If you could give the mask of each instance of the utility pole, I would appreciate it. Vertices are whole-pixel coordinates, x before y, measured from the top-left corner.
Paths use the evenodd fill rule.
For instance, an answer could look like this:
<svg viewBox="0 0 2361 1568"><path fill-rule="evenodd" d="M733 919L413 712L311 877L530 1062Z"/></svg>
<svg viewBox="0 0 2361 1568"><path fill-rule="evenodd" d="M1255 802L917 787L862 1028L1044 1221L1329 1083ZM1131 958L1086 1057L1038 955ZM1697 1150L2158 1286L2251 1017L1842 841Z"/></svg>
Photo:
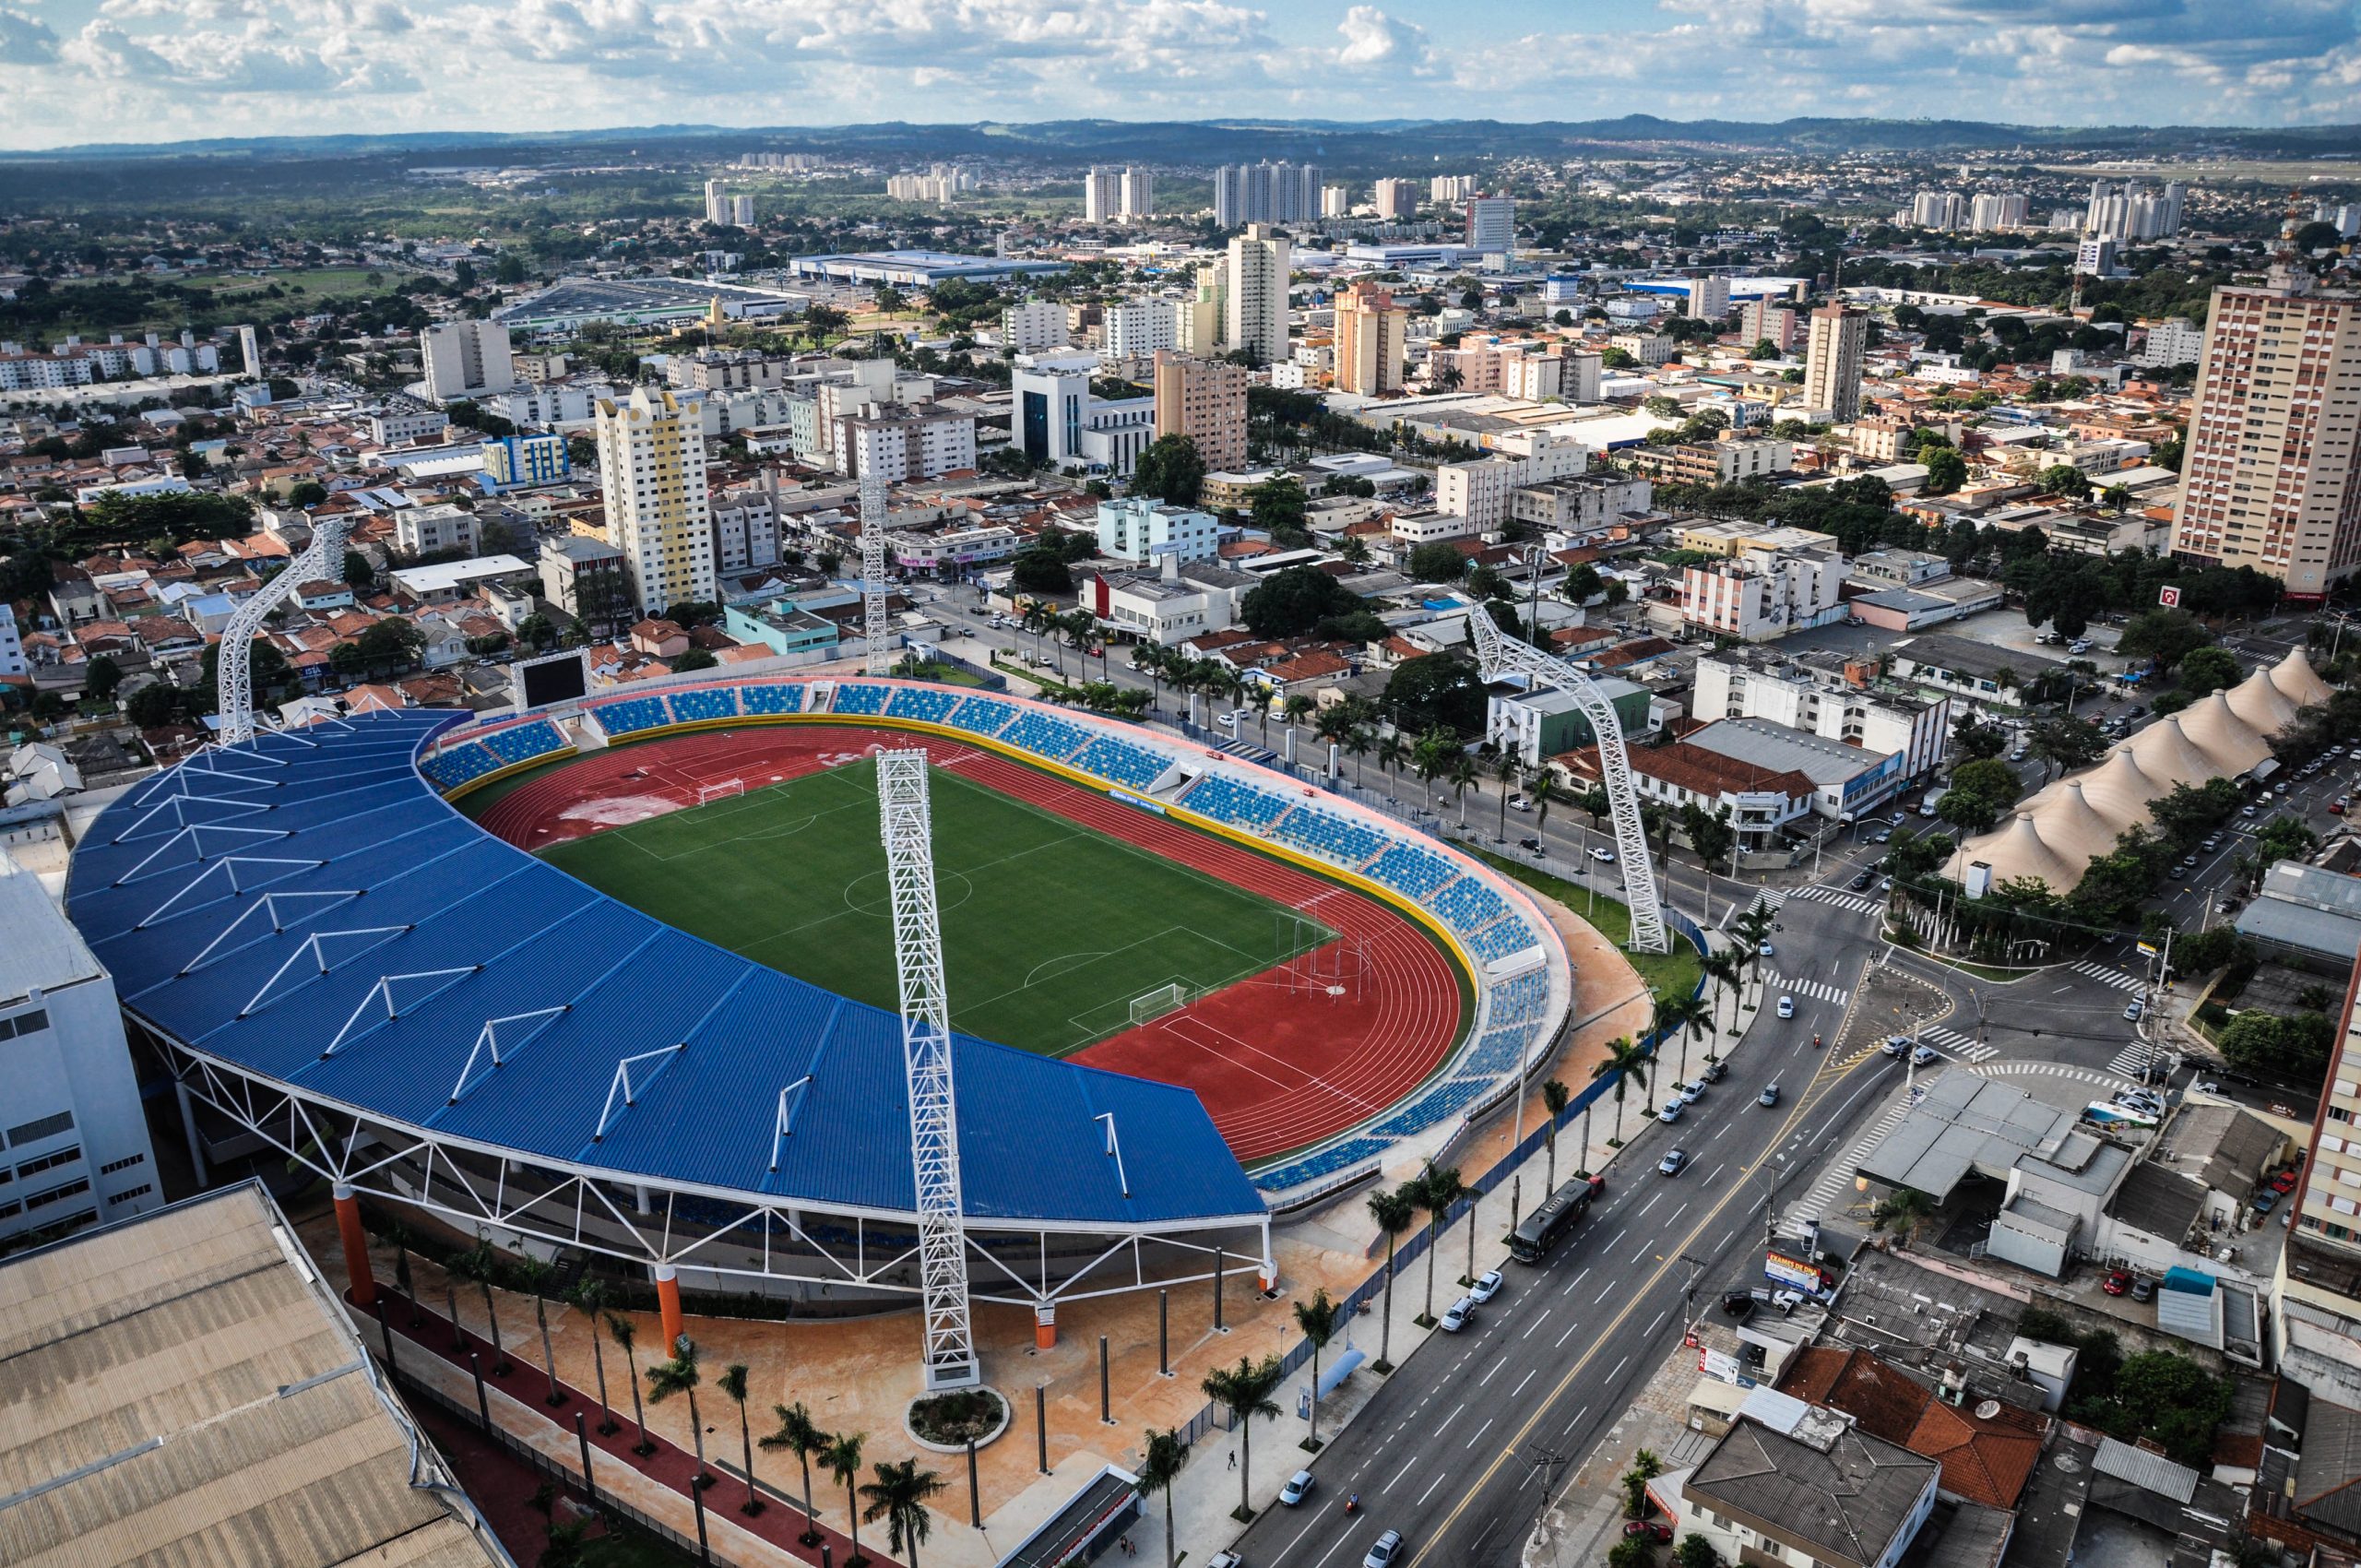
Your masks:
<svg viewBox="0 0 2361 1568"><path fill-rule="evenodd" d="M1765 1244L1766 1250L1776 1243L1776 1193L1788 1170L1783 1155L1776 1162L1764 1166L1769 1186L1765 1195Z"/></svg>

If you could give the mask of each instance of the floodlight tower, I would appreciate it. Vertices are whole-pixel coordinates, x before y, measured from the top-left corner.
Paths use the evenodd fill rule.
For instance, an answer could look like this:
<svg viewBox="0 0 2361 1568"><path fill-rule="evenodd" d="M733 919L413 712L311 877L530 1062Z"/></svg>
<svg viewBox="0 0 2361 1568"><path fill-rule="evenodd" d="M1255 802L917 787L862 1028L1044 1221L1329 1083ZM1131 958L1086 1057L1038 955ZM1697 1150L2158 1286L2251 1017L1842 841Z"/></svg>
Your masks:
<svg viewBox="0 0 2361 1568"><path fill-rule="evenodd" d="M950 1026L931 838L931 814L926 754L912 749L884 752L878 759L881 830L887 856L909 1113L924 1314L924 1374L927 1392L971 1386L981 1381L970 1323Z"/></svg>
<svg viewBox="0 0 2361 1568"><path fill-rule="evenodd" d="M270 612L290 598L300 585L307 581L341 579L347 523L339 517L315 518L312 541L286 568L239 607L224 628L217 659L219 744L228 746L252 742L255 732L251 703L251 642Z"/></svg>
<svg viewBox="0 0 2361 1568"><path fill-rule="evenodd" d="M885 534L887 508L887 482L869 460L863 460L859 483L863 591L863 626L867 647L866 672L872 676L887 674L891 662L887 656L887 551Z"/></svg>
<svg viewBox="0 0 2361 1568"><path fill-rule="evenodd" d="M1619 716L1610 702L1586 676L1570 665L1501 631L1480 605L1467 616L1484 679L1489 682L1513 673L1572 696L1593 731L1600 757L1602 780L1608 794L1630 911L1631 949L1643 953L1667 952L1669 942Z"/></svg>

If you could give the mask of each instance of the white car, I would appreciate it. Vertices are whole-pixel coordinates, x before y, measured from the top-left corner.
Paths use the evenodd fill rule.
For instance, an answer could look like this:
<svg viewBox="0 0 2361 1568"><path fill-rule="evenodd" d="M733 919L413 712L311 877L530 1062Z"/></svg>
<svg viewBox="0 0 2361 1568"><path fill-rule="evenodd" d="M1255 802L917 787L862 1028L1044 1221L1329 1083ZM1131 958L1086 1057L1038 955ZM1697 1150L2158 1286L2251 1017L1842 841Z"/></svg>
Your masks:
<svg viewBox="0 0 2361 1568"><path fill-rule="evenodd" d="M1504 1284L1504 1277L1499 1270L1493 1270L1477 1277L1469 1289L1468 1295L1471 1300L1478 1304L1489 1302L1496 1296Z"/></svg>
<svg viewBox="0 0 2361 1568"><path fill-rule="evenodd" d="M1911 1058L1914 1064L1922 1066L1929 1064L1940 1059L1940 1052L1930 1046L1920 1044L1912 1051Z"/></svg>
<svg viewBox="0 0 2361 1568"><path fill-rule="evenodd" d="M1686 1102L1676 1095L1667 1100L1659 1111L1657 1119L1661 1123L1668 1124L1677 1123L1686 1107Z"/></svg>
<svg viewBox="0 0 2361 1568"><path fill-rule="evenodd" d="M1678 1086L1678 1097L1683 1105L1693 1104L1705 1094L1706 1086L1702 1079Z"/></svg>
<svg viewBox="0 0 2361 1568"><path fill-rule="evenodd" d="M1795 999L1790 995L1782 995L1778 1000L1776 1005L1776 1016L1782 1019L1791 1019L1795 1016L1796 1007Z"/></svg>
<svg viewBox="0 0 2361 1568"><path fill-rule="evenodd" d="M1782 1289L1774 1291L1770 1299L1773 1305L1784 1313L1791 1313L1795 1308L1802 1304L1805 1299L1801 1293L1790 1289Z"/></svg>
<svg viewBox="0 0 2361 1568"><path fill-rule="evenodd" d="M1445 1332L1459 1333L1472 1322L1476 1314L1477 1304L1469 1296L1463 1296L1447 1308L1440 1320L1440 1327Z"/></svg>
<svg viewBox="0 0 2361 1568"><path fill-rule="evenodd" d="M1532 808L1532 802L1526 796L1519 795L1512 798L1508 803L1511 809L1522 813L1530 812Z"/></svg>
<svg viewBox="0 0 2361 1568"><path fill-rule="evenodd" d="M1279 1502L1284 1505L1291 1507L1301 1505L1316 1487L1316 1479L1309 1470L1299 1470L1290 1477L1279 1494Z"/></svg>
<svg viewBox="0 0 2361 1568"><path fill-rule="evenodd" d="M1591 859L1601 863L1614 863L1618 858L1613 850L1604 848L1594 848L1589 851Z"/></svg>
<svg viewBox="0 0 2361 1568"><path fill-rule="evenodd" d="M1363 1568L1391 1568L1399 1557L1403 1545L1403 1537L1398 1530L1389 1529L1382 1534L1365 1556Z"/></svg>
<svg viewBox="0 0 2361 1568"><path fill-rule="evenodd" d="M1773 943L1765 939L1758 944L1758 955L1762 957L1771 957L1775 956L1775 950Z"/></svg>

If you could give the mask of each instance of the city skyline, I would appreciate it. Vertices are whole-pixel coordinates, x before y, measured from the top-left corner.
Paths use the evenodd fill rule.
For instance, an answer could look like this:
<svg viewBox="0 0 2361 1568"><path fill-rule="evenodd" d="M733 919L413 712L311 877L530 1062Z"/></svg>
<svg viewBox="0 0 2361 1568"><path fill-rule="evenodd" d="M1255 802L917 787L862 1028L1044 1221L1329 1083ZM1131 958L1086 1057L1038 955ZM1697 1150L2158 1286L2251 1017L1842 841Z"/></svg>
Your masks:
<svg viewBox="0 0 2361 1568"><path fill-rule="evenodd" d="M1717 17L1685 0L1604 0L1572 18L1508 0L1255 7L1217 0L1120 0L1086 6L1062 0L1000 0L885 8L828 4L786 12L735 3L690 8L666 0L538 0L508 9L454 0L30 0L0 6L0 145L21 150L106 141L402 130L577 130L632 124L825 125L923 119L955 81L962 113L1021 121L1086 115L1123 121L1238 114L1369 120L1415 115L1519 121L1651 111L1675 91L1683 116L1772 121L1789 115L1940 117L2041 125L2300 125L2361 121L2361 33L2350 8L2319 0L2274 0L2242 7L2077 0L2035 13L2005 0L1913 0L1872 9L1854 0L1783 0ZM92 135L91 93L108 95L103 137Z"/></svg>

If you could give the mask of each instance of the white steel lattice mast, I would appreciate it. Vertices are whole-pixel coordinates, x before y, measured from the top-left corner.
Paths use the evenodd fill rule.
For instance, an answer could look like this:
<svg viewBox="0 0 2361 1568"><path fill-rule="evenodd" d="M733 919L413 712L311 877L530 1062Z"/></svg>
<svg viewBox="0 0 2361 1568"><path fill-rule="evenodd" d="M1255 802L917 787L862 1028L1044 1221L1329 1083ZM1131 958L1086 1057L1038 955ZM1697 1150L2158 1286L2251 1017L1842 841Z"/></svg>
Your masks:
<svg viewBox="0 0 2361 1568"><path fill-rule="evenodd" d="M887 618L887 549L886 545L887 481L864 461L859 481L863 590L863 628L867 646L866 672L872 675L884 675L889 670Z"/></svg>
<svg viewBox="0 0 2361 1568"><path fill-rule="evenodd" d="M970 1323L949 1015L932 862L929 784L923 750L883 752L877 762L882 831L887 855L909 1109L924 1314L926 1391L970 1386L981 1382Z"/></svg>
<svg viewBox="0 0 2361 1568"><path fill-rule="evenodd" d="M1514 674L1563 692L1573 699L1590 725L1596 740L1630 910L1631 949L1647 953L1667 953L1669 942L1619 719L1612 705L1587 677L1568 664L1501 631L1480 606L1467 617L1484 678L1489 681Z"/></svg>
<svg viewBox="0 0 2361 1568"><path fill-rule="evenodd" d="M346 521L334 517L315 519L312 542L280 573L243 604L224 627L217 662L219 743L225 746L251 742L255 735L251 684L251 643L271 612L290 598L304 581L342 579Z"/></svg>

